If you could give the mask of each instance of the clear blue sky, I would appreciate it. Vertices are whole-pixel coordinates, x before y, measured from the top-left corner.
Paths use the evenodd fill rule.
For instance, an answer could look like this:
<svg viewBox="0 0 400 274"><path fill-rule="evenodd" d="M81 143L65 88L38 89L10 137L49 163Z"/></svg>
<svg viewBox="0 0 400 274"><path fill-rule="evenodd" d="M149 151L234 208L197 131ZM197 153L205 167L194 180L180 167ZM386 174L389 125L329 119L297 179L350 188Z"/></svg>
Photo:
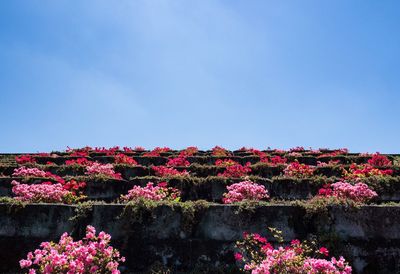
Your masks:
<svg viewBox="0 0 400 274"><path fill-rule="evenodd" d="M244 146L287 148L296 146L313 147L347 147L353 151L368 152L400 152L400 0L277 1L188 0L82 1L21 1L0 1L0 152L32 152L83 146L141 145L145 147L166 146L178 149L192 144L204 149L219 145L232 149Z"/></svg>

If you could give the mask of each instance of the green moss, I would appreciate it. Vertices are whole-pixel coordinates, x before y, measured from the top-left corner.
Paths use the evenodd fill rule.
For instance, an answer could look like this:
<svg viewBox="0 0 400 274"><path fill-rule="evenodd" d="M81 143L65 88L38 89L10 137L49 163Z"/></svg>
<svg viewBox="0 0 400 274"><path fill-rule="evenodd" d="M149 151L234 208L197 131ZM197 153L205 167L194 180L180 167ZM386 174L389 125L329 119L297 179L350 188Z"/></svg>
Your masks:
<svg viewBox="0 0 400 274"><path fill-rule="evenodd" d="M85 201L87 202L78 203L75 208L75 215L68 219L71 221L77 223L78 223L88 218L93 211L93 206L97 203L94 201Z"/></svg>
<svg viewBox="0 0 400 274"><path fill-rule="evenodd" d="M7 212L8 214L15 213L20 210L24 208L27 204L27 203L13 198L11 197L0 197L0 204L5 204L7 208Z"/></svg>

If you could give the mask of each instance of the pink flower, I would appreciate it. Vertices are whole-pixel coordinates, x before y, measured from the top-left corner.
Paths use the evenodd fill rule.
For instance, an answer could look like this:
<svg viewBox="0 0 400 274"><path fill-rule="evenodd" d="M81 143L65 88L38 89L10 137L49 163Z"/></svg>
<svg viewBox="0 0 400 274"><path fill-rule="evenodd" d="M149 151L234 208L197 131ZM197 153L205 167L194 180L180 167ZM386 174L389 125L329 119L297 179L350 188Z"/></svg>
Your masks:
<svg viewBox="0 0 400 274"><path fill-rule="evenodd" d="M120 196L123 201L130 201L137 200L142 198L144 199L156 201L167 200L174 200L180 197L180 192L177 188L167 187L166 183L161 183L156 186L155 187L153 183L149 182L145 187L135 186L130 190L129 190L127 195Z"/></svg>
<svg viewBox="0 0 400 274"><path fill-rule="evenodd" d="M319 249L319 253L323 254L325 256L329 256L329 252L327 248L326 247L322 247Z"/></svg>
<svg viewBox="0 0 400 274"><path fill-rule="evenodd" d="M34 253L28 253L27 259L19 261L21 268L27 268L30 274L36 274L36 271L43 273L65 273L69 274L84 273L119 273L118 267L120 262L126 261L124 257L120 257L120 253L109 244L112 236L102 231L96 236L94 227L88 226L86 230L86 237L79 241L75 241L66 232L62 235L58 243L51 243L45 242L41 244L41 249L36 249ZM29 258L34 259L33 264Z"/></svg>
<svg viewBox="0 0 400 274"><path fill-rule="evenodd" d="M268 192L264 186L254 183L250 181L244 181L242 182L233 184L227 187L228 193L224 194L223 202L226 204L238 202L245 200L261 200L269 198Z"/></svg>
<svg viewBox="0 0 400 274"><path fill-rule="evenodd" d="M103 175L116 179L122 179L121 174L115 172L112 164L101 164L97 162L92 162L90 165L86 166L86 170L87 170L85 174L90 175Z"/></svg>
<svg viewBox="0 0 400 274"><path fill-rule="evenodd" d="M234 256L236 261L241 261L243 259L243 255L240 253L235 253Z"/></svg>

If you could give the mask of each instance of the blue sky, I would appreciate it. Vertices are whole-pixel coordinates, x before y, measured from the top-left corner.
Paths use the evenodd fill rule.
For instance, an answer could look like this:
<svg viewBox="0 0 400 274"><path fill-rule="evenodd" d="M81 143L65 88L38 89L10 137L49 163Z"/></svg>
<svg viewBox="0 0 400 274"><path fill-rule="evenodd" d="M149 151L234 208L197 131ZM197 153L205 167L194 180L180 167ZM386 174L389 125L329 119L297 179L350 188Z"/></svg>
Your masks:
<svg viewBox="0 0 400 274"><path fill-rule="evenodd" d="M185 147L193 144L203 149L219 145L233 149L245 146L260 148L321 147L348 147L351 151L370 152L400 152L400 2L395 0L279 1L186 0L84 1L21 1L0 1L0 152L30 152L55 150L83 146L140 145L149 148L156 146Z"/></svg>

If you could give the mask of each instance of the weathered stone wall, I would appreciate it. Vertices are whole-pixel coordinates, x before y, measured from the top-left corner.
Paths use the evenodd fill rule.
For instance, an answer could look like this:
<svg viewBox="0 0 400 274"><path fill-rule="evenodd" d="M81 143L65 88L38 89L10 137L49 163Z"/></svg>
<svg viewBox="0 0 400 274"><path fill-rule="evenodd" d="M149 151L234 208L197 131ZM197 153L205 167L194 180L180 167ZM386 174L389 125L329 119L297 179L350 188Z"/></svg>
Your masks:
<svg viewBox="0 0 400 274"><path fill-rule="evenodd" d="M266 227L275 227L283 231L283 235L287 241L295 238L304 239L314 234L333 243L332 255L342 254L351 261L356 273L400 273L400 206L364 206L360 208L347 209L342 207L333 207L328 209L327 214L308 216L304 208L294 206L270 205L246 209L236 206L211 204L199 210L189 212L179 207L160 206L148 211L144 209L124 212L124 205L97 204L80 214L76 215L76 206L31 204L23 208L2 204L0 210L0 272L18 272L18 260L24 257L28 251L33 250L43 241L56 240L66 231L77 237L82 237L87 224L94 225L99 231L104 230L112 235L112 242L128 260L122 269L125 273L129 273L146 270L157 261L176 271L186 272L195 268L213 272L210 267L217 267L229 273L228 267L234 265L233 248L235 241L240 239L244 231L255 232L265 235ZM73 216L80 216L74 220L70 220Z"/></svg>

